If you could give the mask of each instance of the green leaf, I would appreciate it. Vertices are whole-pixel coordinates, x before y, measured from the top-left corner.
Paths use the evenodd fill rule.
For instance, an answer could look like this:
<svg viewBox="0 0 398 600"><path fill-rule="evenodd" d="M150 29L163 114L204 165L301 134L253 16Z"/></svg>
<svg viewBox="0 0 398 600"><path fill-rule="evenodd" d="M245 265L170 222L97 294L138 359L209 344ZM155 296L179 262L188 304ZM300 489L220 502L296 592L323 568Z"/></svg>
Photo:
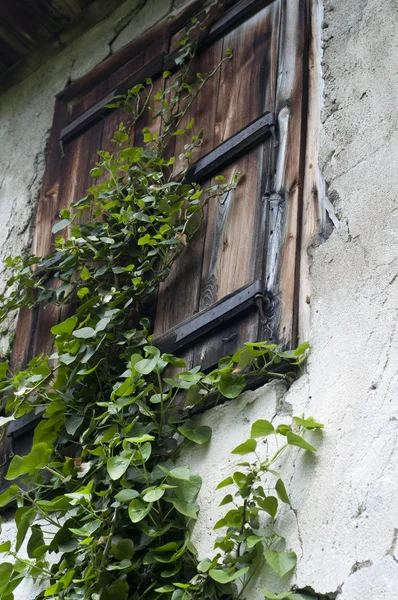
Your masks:
<svg viewBox="0 0 398 600"><path fill-rule="evenodd" d="M161 487L158 487L151 490L149 490L144 494L143 499L146 502L154 502L158 500L164 495L165 491L165 489Z"/></svg>
<svg viewBox="0 0 398 600"><path fill-rule="evenodd" d="M90 279L90 273L87 267L83 267L83 268L80 272L80 278L84 281Z"/></svg>
<svg viewBox="0 0 398 600"><path fill-rule="evenodd" d="M211 428L207 426L201 426L193 427L185 426L178 427L179 434L180 433L189 440L197 444L203 444L208 443L211 438L212 432Z"/></svg>
<svg viewBox="0 0 398 600"><path fill-rule="evenodd" d="M127 538L125 538L115 543L117 544L112 545L110 550L110 554L118 560L131 559L134 553L134 545L133 541Z"/></svg>
<svg viewBox="0 0 398 600"><path fill-rule="evenodd" d="M277 499L273 496L269 496L265 498L256 498L257 504L272 517L275 517L278 507L278 503Z"/></svg>
<svg viewBox="0 0 398 600"><path fill-rule="evenodd" d="M106 591L108 596L111 600L127 600L129 593L129 585L126 580L119 579L110 584Z"/></svg>
<svg viewBox="0 0 398 600"><path fill-rule="evenodd" d="M80 339L88 339L96 336L96 331L91 327L83 327L83 328L73 331L73 336Z"/></svg>
<svg viewBox="0 0 398 600"><path fill-rule="evenodd" d="M190 476L189 480L184 480L180 479L176 481L175 488L175 492L176 496L185 502L193 502L196 498L201 488L202 484L202 478L198 475Z"/></svg>
<svg viewBox="0 0 398 600"><path fill-rule="evenodd" d="M78 317L71 317L56 325L51 328L51 332L53 335L57 335L70 334L74 329L78 321Z"/></svg>
<svg viewBox="0 0 398 600"><path fill-rule="evenodd" d="M152 508L152 504L143 504L139 499L133 499L129 505L128 512L130 519L133 523L137 523L143 520Z"/></svg>
<svg viewBox="0 0 398 600"><path fill-rule="evenodd" d="M143 434L142 436L127 438L126 439L127 442L138 444L144 443L150 441L154 441L155 439L156 438L152 435L148 434Z"/></svg>
<svg viewBox="0 0 398 600"><path fill-rule="evenodd" d="M129 489L124 489L126 490L122 490L115 495L114 499L119 502L125 502L130 501L138 497L140 493L135 490Z"/></svg>
<svg viewBox="0 0 398 600"><path fill-rule="evenodd" d="M222 506L230 503L233 502L233 498L231 494L227 494L220 503L219 506Z"/></svg>
<svg viewBox="0 0 398 600"><path fill-rule="evenodd" d="M251 438L258 438L265 437L269 435L274 432L274 427L269 421L265 420L258 420L252 425L251 432Z"/></svg>
<svg viewBox="0 0 398 600"><path fill-rule="evenodd" d="M12 574L13 570L13 566L12 564L7 562L2 562L4 563L0 563L0 584L1 586L9 582L11 574Z"/></svg>
<svg viewBox="0 0 398 600"><path fill-rule="evenodd" d="M0 507L3 507L10 503L14 498L17 494L19 490L18 486L14 484L11 485L11 486L0 495Z"/></svg>
<svg viewBox="0 0 398 600"><path fill-rule="evenodd" d="M17 532L15 549L17 553L22 545L29 529L36 516L36 511L32 508L26 507L22 507L16 510L15 516L15 520L17 527Z"/></svg>
<svg viewBox="0 0 398 600"><path fill-rule="evenodd" d="M153 347L145 347L145 350L150 354L151 358L143 359L135 363L134 367L137 372L146 375L152 372L157 366L160 360L160 352L157 348Z"/></svg>
<svg viewBox="0 0 398 600"><path fill-rule="evenodd" d="M246 381L245 377L241 375L237 375L234 379L231 375L231 377L222 379L218 385L218 389L222 395L228 398L233 399L240 395L244 389L246 385Z"/></svg>
<svg viewBox="0 0 398 600"><path fill-rule="evenodd" d="M131 462L132 454L128 453L127 455L120 455L109 458L107 462L107 469L108 473L112 480L117 480L121 478L128 468Z"/></svg>
<svg viewBox="0 0 398 600"><path fill-rule="evenodd" d="M232 485L234 482L233 478L230 476L223 480L217 485L216 490L220 489L227 486Z"/></svg>
<svg viewBox="0 0 398 600"><path fill-rule="evenodd" d="M296 552L279 552L275 550L268 549L264 551L264 556L266 560L273 570L277 573L280 578L284 576L295 568L297 560Z"/></svg>
<svg viewBox="0 0 398 600"><path fill-rule="evenodd" d="M79 299L83 299L90 291L89 288L85 287L78 289L77 295Z"/></svg>
<svg viewBox="0 0 398 600"><path fill-rule="evenodd" d="M171 470L166 469L166 468L161 465L159 465L160 469L167 475L173 478L178 479L185 480L189 481L191 475L190 474L190 469L187 467L177 467Z"/></svg>
<svg viewBox="0 0 398 600"><path fill-rule="evenodd" d="M52 450L45 442L34 445L30 453L24 457L14 456L10 464L6 477L7 480L13 480L24 474L34 474L46 465L52 453Z"/></svg>
<svg viewBox="0 0 398 600"><path fill-rule="evenodd" d="M44 540L43 533L39 525L32 525L32 532L27 544L27 550L29 558L37 557L35 551L39 548L44 546ZM43 554L46 551L44 550Z"/></svg>
<svg viewBox="0 0 398 600"><path fill-rule="evenodd" d="M231 453L234 454L245 455L249 453L255 452L257 445L257 443L255 439L249 438L249 439L244 442L244 443L239 445L235 448L233 449Z"/></svg>
<svg viewBox="0 0 398 600"><path fill-rule="evenodd" d="M247 566L231 574L226 570L216 569L211 569L209 572L210 577L217 582L222 584L226 584L236 580L237 579L244 576L248 571L250 567Z"/></svg>
<svg viewBox="0 0 398 600"><path fill-rule="evenodd" d="M305 428L311 430L311 429L324 428L324 425L315 421L311 416L306 419L294 416L293 418L296 424Z"/></svg>
<svg viewBox="0 0 398 600"><path fill-rule="evenodd" d="M68 434L73 436L82 424L84 420L83 416L76 414L78 415L73 415L66 420L65 424L65 428Z"/></svg>
<svg viewBox="0 0 398 600"><path fill-rule="evenodd" d="M62 220L55 224L52 228L52 233L54 234L58 232L68 226L71 222L71 220L67 219L62 219Z"/></svg>
<svg viewBox="0 0 398 600"><path fill-rule="evenodd" d="M177 499L172 499L172 502L175 508L182 514L188 517L193 519L197 519L197 514L199 510L199 505L195 504L187 503Z"/></svg>
<svg viewBox="0 0 398 600"><path fill-rule="evenodd" d="M285 503L290 505L290 500L286 491L285 485L281 479L278 479L275 486L275 489L280 500Z"/></svg>
<svg viewBox="0 0 398 600"><path fill-rule="evenodd" d="M210 559L206 558L199 562L199 563L197 566L197 570L202 573L204 573L208 571L212 565L213 563Z"/></svg>
<svg viewBox="0 0 398 600"><path fill-rule="evenodd" d="M90 175L92 178L96 178L100 177L103 173L103 171L101 168L97 167L92 169L91 168Z"/></svg>
<svg viewBox="0 0 398 600"><path fill-rule="evenodd" d="M265 539L264 536L253 535L246 537L246 543L248 548L252 548L257 544L261 542Z"/></svg>
<svg viewBox="0 0 398 600"><path fill-rule="evenodd" d="M317 452L317 449L306 441L305 439L298 435L292 432L288 432L286 436L288 443L291 445L297 446L302 448L313 452Z"/></svg>
<svg viewBox="0 0 398 600"><path fill-rule="evenodd" d="M0 544L0 553L8 552L10 550L11 546L11 541L7 540L9 541L4 542Z"/></svg>

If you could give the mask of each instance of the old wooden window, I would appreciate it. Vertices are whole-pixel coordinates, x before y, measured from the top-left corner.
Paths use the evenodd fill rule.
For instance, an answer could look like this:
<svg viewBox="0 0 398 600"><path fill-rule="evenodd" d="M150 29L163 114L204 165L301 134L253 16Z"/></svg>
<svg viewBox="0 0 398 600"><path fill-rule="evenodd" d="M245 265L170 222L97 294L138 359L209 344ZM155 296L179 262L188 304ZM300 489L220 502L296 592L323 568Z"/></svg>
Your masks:
<svg viewBox="0 0 398 600"><path fill-rule="evenodd" d="M239 170L243 178L237 189L207 207L202 228L174 265L170 276L158 291L154 321L155 342L165 351L178 353L186 358L188 365L199 364L205 369L249 340L269 339L288 346L297 344L298 249L300 230L305 137L307 29L307 0L236 0L227 2L221 15L208 32L196 58L195 70L205 72L220 60L228 47L234 49L234 58L226 62L194 104L187 119L194 117L205 129L205 142L189 175L193 180L208 181L217 173L227 177ZM98 149L108 150L113 133L124 116L118 111L110 111L104 107L115 94L151 76L159 87L163 85L162 72L174 66L174 55L184 24L203 7L203 1L196 1L124 48L93 71L70 85L58 94L42 192L39 204L33 253L44 255L52 250L51 229L61 209L82 197L91 183L89 172L96 162ZM57 308L36 311L20 310L12 366L18 367L36 355L53 351L50 327L62 317ZM3 458L13 450L20 454L29 449L29 437L25 436L33 418L28 416L9 427L8 443L2 449ZM143 117L135 128L135 143L139 143L140 129L155 126ZM175 156L181 151L181 140L176 138Z"/></svg>

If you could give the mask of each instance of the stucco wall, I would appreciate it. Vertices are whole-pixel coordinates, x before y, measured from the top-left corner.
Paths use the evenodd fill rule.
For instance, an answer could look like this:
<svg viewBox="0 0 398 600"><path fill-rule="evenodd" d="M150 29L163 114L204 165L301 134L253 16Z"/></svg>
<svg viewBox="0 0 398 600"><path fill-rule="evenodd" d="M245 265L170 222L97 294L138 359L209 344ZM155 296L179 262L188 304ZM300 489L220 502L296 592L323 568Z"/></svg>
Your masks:
<svg viewBox="0 0 398 600"><path fill-rule="evenodd" d="M328 240L311 251L311 352L305 375L286 393L280 385L271 384L206 414L200 419L214 428L211 447L196 449L185 457L205 481L200 497L201 512L194 539L202 556L212 552L212 527L216 517L214 485L228 473L231 463L230 450L249 435L250 423L258 418L285 420L287 412L312 414L326 425L324 435L313 438L321 449L316 457L295 451L281 461L280 468L289 483L293 509L287 508L280 524L288 548L296 549L299 559L297 573L292 583L338 600L396 600L398 585L398 523L397 478L398 372L396 357L398 349L398 206L396 196L398 185L398 133L397 92L398 4L396 0L353 0L349 3L325 0L322 31L324 91L320 144L320 165L339 223ZM120 17L128 12L126 2L111 16L60 52L57 56L0 98L0 226L1 256L21 251L28 243L34 209L42 175L45 143L51 122L54 95L68 80L82 74L107 56ZM120 43L158 19L169 7L168 2L146 3L144 21L134 18ZM29 600L28 592L21 590L15 598ZM249 598L256 600L262 596L254 589ZM263 587L265 571L255 589ZM10 535L10 523L1 537Z"/></svg>

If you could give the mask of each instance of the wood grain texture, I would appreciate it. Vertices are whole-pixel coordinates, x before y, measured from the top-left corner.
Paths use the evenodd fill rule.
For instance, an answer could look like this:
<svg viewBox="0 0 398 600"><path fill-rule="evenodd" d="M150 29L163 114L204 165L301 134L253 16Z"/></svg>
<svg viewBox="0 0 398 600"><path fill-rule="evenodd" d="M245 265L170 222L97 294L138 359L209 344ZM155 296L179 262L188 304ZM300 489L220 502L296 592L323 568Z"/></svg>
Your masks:
<svg viewBox="0 0 398 600"><path fill-rule="evenodd" d="M301 231L305 142L306 91L307 65L307 0L297 0L297 2L283 3L281 17L281 36L275 111L279 114L279 135L280 141L276 171L274 192L285 201L279 208L285 207L282 247L278 268L277 280L270 281L270 291L277 300L278 305L275 311L273 327L279 329L279 341L287 346L297 346L298 283L299 269L299 251Z"/></svg>
<svg viewBox="0 0 398 600"><path fill-rule="evenodd" d="M172 274L160 290L155 335L162 333L182 320L213 304L256 278L264 279L265 243L269 204L262 197L270 191L274 164L273 140L267 140L254 147L219 172L229 180L237 170L242 173L240 185L222 198L210 201L206 209L206 216L201 230L193 241L191 251L188 247L173 267ZM221 57L229 46L235 49L234 57L222 66L213 94L206 94L203 109L192 108L189 115L205 126L212 136L204 150L220 144L267 110L273 111L275 103L280 6L278 1L258 11L255 16L242 23L215 44ZM193 360L208 369L221 356L234 351L245 341L257 339L261 334L259 313L256 307L244 315L220 326L195 344ZM215 47L211 47L198 58L206 61ZM176 148L183 147L182 140L177 142ZM218 99L214 108L214 95Z"/></svg>
<svg viewBox="0 0 398 600"><path fill-rule="evenodd" d="M273 111L275 94L276 63L278 39L279 7L278 1L263 9L233 30L224 37L224 54L229 47L234 51L234 57L222 65L217 109L215 142L217 145L231 136L266 111Z"/></svg>
<svg viewBox="0 0 398 600"><path fill-rule="evenodd" d="M215 119L217 104L217 100L221 73L219 69L217 73L206 82L193 103L190 107L181 123L181 128L185 128L191 119L195 119L193 130L197 133L201 127L204 129L204 140L202 145L195 153L193 157L193 161L197 160L202 156L209 152L216 144L215 135ZM208 73L214 70L221 61L223 57L223 42L220 40L213 45L195 59L191 70L193 75L192 80L196 81L196 73ZM184 145L190 140L185 136L176 136L175 141L174 155L176 156L176 163L175 172L181 171L181 163L178 159L179 154L184 152Z"/></svg>
<svg viewBox="0 0 398 600"><path fill-rule="evenodd" d="M262 206L260 185L261 181L261 146L252 150L220 173L229 181L235 173L241 172L241 180L239 186L218 199L214 199L209 202L204 255L200 288L200 308L208 306L247 283L255 279L255 257L257 250L257 227Z"/></svg>

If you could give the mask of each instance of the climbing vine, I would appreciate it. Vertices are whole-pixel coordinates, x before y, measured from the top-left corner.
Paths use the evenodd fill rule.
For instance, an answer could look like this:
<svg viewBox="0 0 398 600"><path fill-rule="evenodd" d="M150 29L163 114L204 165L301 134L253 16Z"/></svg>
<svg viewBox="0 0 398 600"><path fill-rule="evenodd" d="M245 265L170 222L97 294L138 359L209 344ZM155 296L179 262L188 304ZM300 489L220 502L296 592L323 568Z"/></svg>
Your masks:
<svg viewBox="0 0 398 600"><path fill-rule="evenodd" d="M196 501L202 480L177 458L186 444L208 444L212 430L187 417L189 410L208 401L237 398L252 377L263 375L265 380L280 378L291 382L305 357L307 343L290 352L266 342L246 343L240 351L221 360L216 369L204 374L198 366L188 369L182 358L161 352L153 345L149 319L141 316L145 304L200 226L205 204L237 186L239 173L227 182L220 176L209 188L184 181L184 175L203 139L203 132L193 119L183 127L185 115L199 93L223 62L232 58L232 50L208 73L190 74L197 36L205 26L195 18L182 41L178 74L163 73L164 86L158 91L150 79L114 100L113 107L125 109L128 119L113 136L114 152L100 151L98 163L90 172L95 181L87 196L61 212L61 220L54 226L55 248L47 257L7 258L6 265L14 271L0 300L0 320L21 307L59 307L62 318L51 330L55 340L52 356L39 355L15 373L6 362L0 364L0 388L5 398L3 415L0 420L4 435L8 423L32 411L41 419L34 432L32 450L25 456L13 456L6 477L11 486L0 496L0 506L16 503L16 540L0 544L4 559L0 567L0 599L13 600L18 585L29 576L43 589L37 596L61 600L192 600L242 598L264 559L281 578L295 568L295 552L280 551L282 537L275 531L278 503L290 503L283 481L272 466L289 445L316 451L301 435L303 430L323 427L312 419L295 417L292 424L275 427L264 419L253 424L250 438L233 450L234 455L251 457L218 486L229 491L220 504L230 507L214 528L223 532L216 542L214 557L199 561L190 534L200 508ZM131 131L143 114L150 111L152 127L144 128L142 146L131 146ZM268 458L258 448L259 438L285 440ZM171 157L172 139L182 134L187 140L181 156ZM265 597L295 600L302 597L292 592L276 595L264 589ZM19 556L25 541L27 558Z"/></svg>

